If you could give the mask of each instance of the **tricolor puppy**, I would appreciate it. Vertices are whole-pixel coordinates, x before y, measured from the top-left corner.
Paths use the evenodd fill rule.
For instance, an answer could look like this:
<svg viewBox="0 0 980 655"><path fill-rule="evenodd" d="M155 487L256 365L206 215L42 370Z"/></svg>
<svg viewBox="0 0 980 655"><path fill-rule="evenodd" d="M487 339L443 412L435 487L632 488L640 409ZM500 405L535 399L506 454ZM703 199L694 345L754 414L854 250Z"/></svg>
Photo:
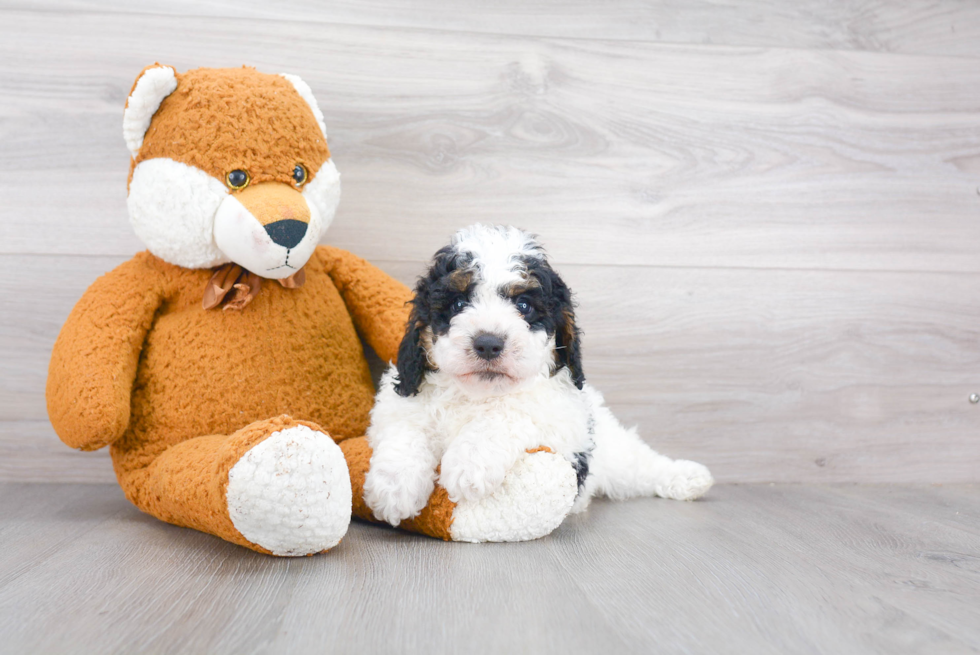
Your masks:
<svg viewBox="0 0 980 655"><path fill-rule="evenodd" d="M545 446L566 458L577 471L579 488L573 511L582 511L595 494L619 499L651 495L688 500L702 496L714 482L707 468L694 462L670 459L653 451L631 430L625 429L610 412L599 393L584 382L579 335L570 290L549 264L543 249L532 236L515 228L475 225L457 232L450 245L436 252L430 271L418 281L412 315L399 351L397 368L392 367L383 375L367 436L374 453L365 484L365 500L378 518L394 525L421 512L438 481L454 502L478 500L496 492L513 464L529 449Z"/></svg>

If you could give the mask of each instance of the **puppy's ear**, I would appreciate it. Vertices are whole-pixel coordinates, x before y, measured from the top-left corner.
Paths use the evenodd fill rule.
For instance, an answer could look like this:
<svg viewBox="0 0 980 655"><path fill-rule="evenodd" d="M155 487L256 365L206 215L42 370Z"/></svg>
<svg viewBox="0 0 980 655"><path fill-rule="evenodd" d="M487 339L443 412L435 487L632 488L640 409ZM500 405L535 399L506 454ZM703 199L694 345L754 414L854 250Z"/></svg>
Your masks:
<svg viewBox="0 0 980 655"><path fill-rule="evenodd" d="M433 367L429 366L427 346L432 345L422 342L431 318L431 297L433 289L439 286L441 279L455 267L455 261L452 248L448 246L439 250L435 255L427 273L418 280L415 289L415 295L412 301L413 307L406 329L406 333L399 347L397 363L398 379L395 389L398 394L405 397L417 394L426 372Z"/></svg>
<svg viewBox="0 0 980 655"><path fill-rule="evenodd" d="M580 332L575 322L574 309L569 290L559 278L567 298L566 300L559 302L556 326L556 355L559 367L564 366L568 367L574 384L578 389L582 389L585 379L581 358Z"/></svg>
<svg viewBox="0 0 980 655"><path fill-rule="evenodd" d="M538 278L543 290L552 300L551 314L555 324L556 363L558 368L567 367L575 386L581 390L585 380L581 358L580 332L575 321L574 303L571 291L562 279L546 261L536 266L530 267L533 275Z"/></svg>
<svg viewBox="0 0 980 655"><path fill-rule="evenodd" d="M435 368L429 363L428 355L434 338L430 329L435 315L434 303L437 307L446 300L447 292L447 279L461 265L461 258L451 245L444 247L437 251L426 274L420 277L415 288L415 296L412 301L413 307L405 335L400 345L397 366L399 380L396 386L396 392L405 397L417 394L426 372Z"/></svg>
<svg viewBox="0 0 980 655"><path fill-rule="evenodd" d="M422 332L426 326L419 320L417 311L413 310L407 326L406 333L400 345L397 358L398 381L395 387L396 392L403 397L408 397L417 394L425 373L428 368L427 353L422 343Z"/></svg>

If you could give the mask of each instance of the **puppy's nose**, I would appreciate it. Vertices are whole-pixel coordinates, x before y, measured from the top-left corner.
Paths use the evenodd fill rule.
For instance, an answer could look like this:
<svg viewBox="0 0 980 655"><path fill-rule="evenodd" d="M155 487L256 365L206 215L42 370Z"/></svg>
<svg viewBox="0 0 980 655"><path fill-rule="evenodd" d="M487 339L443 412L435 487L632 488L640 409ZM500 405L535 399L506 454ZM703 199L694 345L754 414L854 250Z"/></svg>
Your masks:
<svg viewBox="0 0 980 655"><path fill-rule="evenodd" d="M283 219L268 224L264 226L272 241L288 249L292 249L300 243L304 237L308 227L308 223L299 220L289 219Z"/></svg>
<svg viewBox="0 0 980 655"><path fill-rule="evenodd" d="M473 349L479 357L485 360L490 361L500 356L504 348L505 342L502 338L496 335L488 333L482 333L473 340Z"/></svg>

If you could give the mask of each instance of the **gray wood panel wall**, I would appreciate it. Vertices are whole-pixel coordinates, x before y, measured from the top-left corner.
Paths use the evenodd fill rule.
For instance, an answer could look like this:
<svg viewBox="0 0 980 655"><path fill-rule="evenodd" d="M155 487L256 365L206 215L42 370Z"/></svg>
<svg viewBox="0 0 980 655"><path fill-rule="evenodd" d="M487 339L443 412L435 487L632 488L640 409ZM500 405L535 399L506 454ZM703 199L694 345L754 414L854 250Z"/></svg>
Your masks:
<svg viewBox="0 0 980 655"><path fill-rule="evenodd" d="M980 389L980 5L948 1L751 1L721 5L703 0L599 3L549 0L463 1L289 3L274 7L252 0L150 4L105 1L0 2L0 402L0 480L111 481L107 453L74 453L58 442L46 420L43 390L49 349L69 309L92 280L142 248L127 224L124 189L129 157L121 136L121 110L136 73L154 60L178 67L253 65L264 71L298 73L311 85L324 112L334 158L343 175L344 197L327 241L366 257L408 283L456 228L474 222L515 223L539 233L580 300L587 374L621 417L667 454L705 461L720 481L980 481L980 407L967 399Z"/></svg>

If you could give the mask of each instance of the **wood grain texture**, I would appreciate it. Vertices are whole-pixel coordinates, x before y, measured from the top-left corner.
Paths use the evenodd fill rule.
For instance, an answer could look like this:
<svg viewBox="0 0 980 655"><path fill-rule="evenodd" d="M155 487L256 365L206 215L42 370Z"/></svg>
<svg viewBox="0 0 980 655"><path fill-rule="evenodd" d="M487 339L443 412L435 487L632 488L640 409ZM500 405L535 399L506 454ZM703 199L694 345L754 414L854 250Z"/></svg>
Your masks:
<svg viewBox="0 0 980 655"><path fill-rule="evenodd" d="M980 407L965 400L980 389L980 76L977 6L952 2L714 2L498 3L449 12L427 0L405 7L390 0L320 5L208 2L134 3L54 0L35 4L0 2L0 361L0 480L111 481L107 454L76 455L59 444L46 421L43 392L49 349L71 306L96 277L142 248L126 222L125 185L128 157L121 136L121 110L136 71L157 59L179 67L253 64L264 70L297 72L311 84L326 114L331 146L344 180L343 201L326 241L365 256L407 283L456 228L475 221L516 223L539 233L580 299L588 375L621 417L664 453L705 461L722 481L977 481L980 477Z"/></svg>
<svg viewBox="0 0 980 655"><path fill-rule="evenodd" d="M116 479L108 449L90 452L73 451L60 441L49 422L45 420L0 420L0 481L28 482L101 483L115 483Z"/></svg>
<svg viewBox="0 0 980 655"><path fill-rule="evenodd" d="M134 76L146 63L158 60L178 66L254 64L264 70L291 70L306 78L322 103L345 190L330 242L377 260L421 261L458 226L478 221L515 223L545 235L559 262L601 264L955 271L979 271L980 67L967 58L552 39L224 18L6 11L0 51L0 113L5 149L0 178L0 252L129 255L140 247L125 222L125 176L128 160L120 134L120 113ZM37 193L38 180L58 179Z"/></svg>
<svg viewBox="0 0 980 655"><path fill-rule="evenodd" d="M559 269L578 297L586 374L626 424L635 424L654 447L670 455L705 462L720 481L774 481L975 482L980 469L977 429L980 407L967 401L980 369L980 279L979 275L776 270L673 269L566 265ZM91 281L121 261L110 257L0 256L0 298L19 299L0 312L0 337L7 346L7 376L0 380L0 422L1 445L8 463L0 465L0 480L111 480L111 470L79 458L79 471L70 470L71 452L63 453L45 421L44 380L51 346L72 305ZM423 269L423 264L377 261L381 268L409 285ZM47 280L54 269L62 282L43 285L39 293L17 293L37 280Z"/></svg>
<svg viewBox="0 0 980 655"><path fill-rule="evenodd" d="M848 0L829 3L818 0L748 0L735 3L706 0L620 0L598 3L581 0L515 0L454 2L451 7L435 0L400 2L396 0L334 1L327 3L279 2L272 4L255 0L177 0L148 4L111 0L5 0L0 7L64 13L119 12L224 18L233 16L262 21L291 21L568 38L816 49L830 49L980 57L980 6L957 0L917 0L898 3L881 0Z"/></svg>
<svg viewBox="0 0 980 655"><path fill-rule="evenodd" d="M169 526L137 512L113 485L0 485L0 636L5 652L303 653L326 652L478 653L609 652L638 653L976 653L980 647L980 573L976 523L964 524L962 515L980 516L980 487L722 486L696 503L643 500L621 503L597 502L587 513L570 518L550 537L524 544L451 544L356 522L341 545L330 553L309 558L279 559L259 555L197 532Z"/></svg>

